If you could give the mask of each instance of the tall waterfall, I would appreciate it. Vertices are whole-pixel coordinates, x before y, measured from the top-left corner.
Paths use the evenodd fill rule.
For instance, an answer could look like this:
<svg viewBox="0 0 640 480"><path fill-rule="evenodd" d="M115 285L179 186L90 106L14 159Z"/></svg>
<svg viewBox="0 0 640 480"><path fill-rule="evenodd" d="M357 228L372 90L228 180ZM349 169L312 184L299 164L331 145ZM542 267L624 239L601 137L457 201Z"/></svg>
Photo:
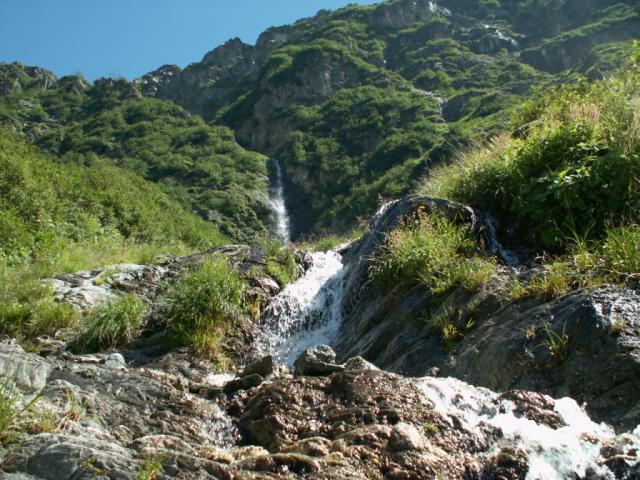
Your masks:
<svg viewBox="0 0 640 480"><path fill-rule="evenodd" d="M255 348L261 353L274 355L277 361L291 365L302 352L311 346L322 344L333 344L341 321L341 304L345 271L339 254L330 251L312 253L312 265L305 275L285 288L271 303L264 314L262 331Z"/></svg>
<svg viewBox="0 0 640 480"><path fill-rule="evenodd" d="M275 174L271 184L271 196L270 203L276 217L275 233L280 240L285 244L290 241L290 223L288 213L286 207L284 193L284 186L282 176L282 169L278 159L272 159L273 168Z"/></svg>

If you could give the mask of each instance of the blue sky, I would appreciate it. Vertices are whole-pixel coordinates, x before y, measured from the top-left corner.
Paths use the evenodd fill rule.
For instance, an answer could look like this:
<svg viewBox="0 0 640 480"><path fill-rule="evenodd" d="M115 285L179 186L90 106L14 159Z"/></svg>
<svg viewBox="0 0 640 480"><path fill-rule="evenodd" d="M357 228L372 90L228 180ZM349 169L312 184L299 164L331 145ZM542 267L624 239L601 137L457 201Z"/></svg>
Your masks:
<svg viewBox="0 0 640 480"><path fill-rule="evenodd" d="M183 67L202 58L205 53L232 37L239 37L245 42L254 44L260 32L271 26L287 24L301 18L311 16L321 9L337 9L350 3L371 4L380 0L98 0L0 0L0 61L9 62L17 61L29 65L39 65L51 70L59 76L75 73L80 73L92 80L99 77L120 75L133 79L164 64L177 64Z"/></svg>

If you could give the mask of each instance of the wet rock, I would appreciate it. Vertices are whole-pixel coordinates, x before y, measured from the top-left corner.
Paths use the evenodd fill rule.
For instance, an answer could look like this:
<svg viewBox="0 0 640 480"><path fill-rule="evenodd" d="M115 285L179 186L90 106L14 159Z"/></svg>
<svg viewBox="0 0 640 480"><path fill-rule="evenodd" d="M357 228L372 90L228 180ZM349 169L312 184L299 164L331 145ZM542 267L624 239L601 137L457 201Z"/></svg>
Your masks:
<svg viewBox="0 0 640 480"><path fill-rule="evenodd" d="M299 376L306 375L313 376L326 375L335 372L344 370L344 366L336 364L336 355L332 348L326 345L321 345L308 348L294 363L294 374Z"/></svg>
<svg viewBox="0 0 640 480"><path fill-rule="evenodd" d="M261 384L264 380L262 376L256 373L254 373L230 381L225 384L223 388L224 393L229 394L233 393L240 390L247 390L251 388L255 387Z"/></svg>
<svg viewBox="0 0 640 480"><path fill-rule="evenodd" d="M428 213L434 212L464 223L497 253L502 249L495 245L494 229L485 216L463 205L421 197L411 196L385 205L373 221L369 232L353 245L344 256L347 270L342 307L343 321L335 347L339 360L359 355L383 369L418 377L427 375L450 376L497 391L523 390L537 392L557 398L568 396L586 404L589 412L595 419L612 424L622 432L640 424L640 326L640 296L635 291L609 287L589 291L577 290L557 299L530 298L515 303L505 292L513 281L535 273L531 269L518 273L506 266L510 260L501 254L504 264L483 288L476 292L458 288L439 298L433 298L422 285L409 283L380 288L368 282L371 263L378 249L405 218L416 214L419 209ZM465 332L450 349L444 348L441 332L423 318L426 310L434 317L454 311L458 328ZM565 339L561 352L553 352L548 343L552 331ZM538 418L528 406L522 412L552 425L556 420Z"/></svg>
<svg viewBox="0 0 640 480"><path fill-rule="evenodd" d="M257 374L263 377L265 377L273 373L275 366L273 356L267 355L251 363L244 367L244 368L239 376L242 377L248 376L253 374Z"/></svg>
<svg viewBox="0 0 640 480"><path fill-rule="evenodd" d="M263 472L268 472L278 474L290 473L298 475L306 475L320 471L320 463L316 459L301 454L291 453L281 453L248 458L239 465L244 469L252 471Z"/></svg>
<svg viewBox="0 0 640 480"><path fill-rule="evenodd" d="M514 446L505 446L497 453L489 457L483 461L480 470L473 473L467 472L468 476L472 478L489 478L499 480L525 480L526 476L529 471L529 463L526 452L522 449Z"/></svg>
<svg viewBox="0 0 640 480"><path fill-rule="evenodd" d="M555 402L551 397L533 392L515 391L504 393L499 399L510 400L515 406L514 413L518 416L522 416L539 424L546 425L554 429L558 429L566 425L559 413L554 410Z"/></svg>
<svg viewBox="0 0 640 480"><path fill-rule="evenodd" d="M344 368L347 370L379 370L376 366L366 360L363 357L357 356L351 358L344 363Z"/></svg>
<svg viewBox="0 0 640 480"><path fill-rule="evenodd" d="M420 450L425 449L425 440L419 431L412 425L404 423L400 423L395 425L392 431L388 444L388 448L393 451Z"/></svg>

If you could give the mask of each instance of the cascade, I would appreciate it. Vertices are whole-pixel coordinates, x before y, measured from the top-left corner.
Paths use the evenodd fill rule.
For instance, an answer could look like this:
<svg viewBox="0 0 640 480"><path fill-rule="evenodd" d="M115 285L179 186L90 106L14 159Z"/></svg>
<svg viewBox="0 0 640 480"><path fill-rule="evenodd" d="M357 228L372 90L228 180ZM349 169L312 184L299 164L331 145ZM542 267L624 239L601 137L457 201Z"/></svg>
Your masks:
<svg viewBox="0 0 640 480"><path fill-rule="evenodd" d="M285 202L283 178L281 166L278 159L272 159L272 163L274 171L274 178L272 179L270 203L276 217L275 233L280 240L286 245L290 240L290 222Z"/></svg>
<svg viewBox="0 0 640 480"><path fill-rule="evenodd" d="M260 354L272 354L277 361L291 365L300 354L310 346L333 343L341 321L341 302L345 269L337 252L312 252L312 265L302 277L288 286L276 296L264 313L262 331L255 347Z"/></svg>

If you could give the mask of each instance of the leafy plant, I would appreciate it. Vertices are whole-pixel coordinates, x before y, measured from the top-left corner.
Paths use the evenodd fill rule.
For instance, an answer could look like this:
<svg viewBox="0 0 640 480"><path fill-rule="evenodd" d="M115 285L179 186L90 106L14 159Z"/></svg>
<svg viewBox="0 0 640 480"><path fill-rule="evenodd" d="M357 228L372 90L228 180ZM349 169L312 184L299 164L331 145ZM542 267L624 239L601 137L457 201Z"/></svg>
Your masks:
<svg viewBox="0 0 640 480"><path fill-rule="evenodd" d="M151 480L155 479L157 475L161 474L163 470L163 465L165 461L164 457L160 455L156 456L151 456L146 459L144 464L138 472L137 476L137 480Z"/></svg>
<svg viewBox="0 0 640 480"><path fill-rule="evenodd" d="M547 347L553 360L558 363L563 361L567 358L569 351L569 345L570 339L566 332L566 322L563 326L562 333L557 333L550 328L549 324L545 323L543 326L546 337L541 345Z"/></svg>

